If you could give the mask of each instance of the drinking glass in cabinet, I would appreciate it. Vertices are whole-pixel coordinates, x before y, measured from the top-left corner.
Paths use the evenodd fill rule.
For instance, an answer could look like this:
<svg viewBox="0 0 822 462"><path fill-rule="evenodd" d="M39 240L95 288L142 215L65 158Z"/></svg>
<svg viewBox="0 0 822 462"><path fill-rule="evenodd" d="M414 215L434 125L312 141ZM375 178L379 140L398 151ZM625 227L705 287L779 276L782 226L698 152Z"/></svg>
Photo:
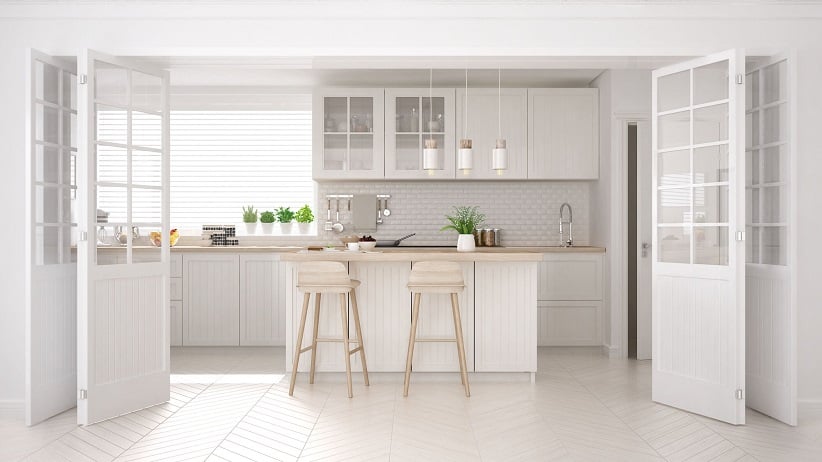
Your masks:
<svg viewBox="0 0 822 462"><path fill-rule="evenodd" d="M397 132L411 133L415 133L419 131L420 123L419 116L420 112L419 107L420 101L420 97L399 97L396 99L397 125Z"/></svg>
<svg viewBox="0 0 822 462"><path fill-rule="evenodd" d="M326 97L324 100L324 111L325 115L324 122L325 132L347 132L348 106L348 102L346 97Z"/></svg>
<svg viewBox="0 0 822 462"><path fill-rule="evenodd" d="M369 133L373 131L373 107L374 105L373 98L369 97L351 97L350 102L351 124L350 131L360 133Z"/></svg>
<svg viewBox="0 0 822 462"><path fill-rule="evenodd" d="M426 132L442 132L444 129L444 123L445 103L444 98L440 97L428 98L423 96L422 101L422 114L423 126ZM432 104L433 106L433 116L432 113Z"/></svg>

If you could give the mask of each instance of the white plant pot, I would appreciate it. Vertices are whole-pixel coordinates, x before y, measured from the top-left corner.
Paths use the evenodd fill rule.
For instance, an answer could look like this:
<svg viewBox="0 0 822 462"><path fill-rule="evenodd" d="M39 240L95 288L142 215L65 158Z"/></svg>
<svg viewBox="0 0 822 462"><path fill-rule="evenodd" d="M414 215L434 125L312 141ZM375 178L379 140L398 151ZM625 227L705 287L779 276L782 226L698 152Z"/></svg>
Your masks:
<svg viewBox="0 0 822 462"><path fill-rule="evenodd" d="M273 234L274 224L275 223L266 223L262 222L261 224L262 232L265 234Z"/></svg>
<svg viewBox="0 0 822 462"><path fill-rule="evenodd" d="M246 233L248 235L252 235L256 234L257 227L258 223L256 222L252 222L254 223L245 223Z"/></svg>
<svg viewBox="0 0 822 462"><path fill-rule="evenodd" d="M475 245L474 234L459 234L457 242L457 251L462 252L468 252L475 251L476 246Z"/></svg>
<svg viewBox="0 0 822 462"><path fill-rule="evenodd" d="M298 222L298 230L300 234L306 234L310 233L311 223L302 223Z"/></svg>
<svg viewBox="0 0 822 462"><path fill-rule="evenodd" d="M293 225L292 221L287 223L280 223L280 230L282 234L291 234L293 229Z"/></svg>

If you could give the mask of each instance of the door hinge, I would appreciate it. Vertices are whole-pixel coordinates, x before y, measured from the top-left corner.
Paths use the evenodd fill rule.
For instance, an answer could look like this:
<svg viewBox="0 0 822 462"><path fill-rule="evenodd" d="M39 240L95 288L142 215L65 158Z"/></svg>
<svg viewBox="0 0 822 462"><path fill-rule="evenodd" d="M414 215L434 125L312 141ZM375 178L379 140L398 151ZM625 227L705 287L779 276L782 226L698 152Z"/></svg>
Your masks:
<svg viewBox="0 0 822 462"><path fill-rule="evenodd" d="M736 241L744 241L745 239L745 233L742 231L737 231L736 234Z"/></svg>
<svg viewBox="0 0 822 462"><path fill-rule="evenodd" d="M743 398L743 390L741 389L737 389L735 392L735 396L737 400L742 400Z"/></svg>
<svg viewBox="0 0 822 462"><path fill-rule="evenodd" d="M87 399L87 390L85 389L79 389L78 392L78 398L79 400L83 400Z"/></svg>
<svg viewBox="0 0 822 462"><path fill-rule="evenodd" d="M81 231L79 234L78 240L82 242L83 242L87 241L88 237L88 235L87 231Z"/></svg>
<svg viewBox="0 0 822 462"><path fill-rule="evenodd" d="M79 74L78 76L78 80L79 84L86 84L87 82L87 75L85 74Z"/></svg>
<svg viewBox="0 0 822 462"><path fill-rule="evenodd" d="M744 76L741 74L737 74L736 79L736 83L741 85L742 84L744 83Z"/></svg>

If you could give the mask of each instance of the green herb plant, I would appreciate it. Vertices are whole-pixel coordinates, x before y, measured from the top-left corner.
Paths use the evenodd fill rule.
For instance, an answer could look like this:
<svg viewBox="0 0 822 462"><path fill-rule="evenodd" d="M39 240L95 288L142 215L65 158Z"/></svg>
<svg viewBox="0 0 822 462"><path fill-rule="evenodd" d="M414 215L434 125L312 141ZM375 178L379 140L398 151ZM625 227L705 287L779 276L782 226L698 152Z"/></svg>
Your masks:
<svg viewBox="0 0 822 462"><path fill-rule="evenodd" d="M297 211L295 215L296 221L299 223L310 223L314 221L314 216L310 207L306 204Z"/></svg>
<svg viewBox="0 0 822 462"><path fill-rule="evenodd" d="M243 223L256 223L258 219L258 211L253 208L253 204L243 208Z"/></svg>
<svg viewBox="0 0 822 462"><path fill-rule="evenodd" d="M278 222L283 223L289 223L293 221L295 217L295 212L290 209L290 207L278 207L275 212Z"/></svg>
<svg viewBox="0 0 822 462"><path fill-rule="evenodd" d="M478 211L478 206L459 206L454 208L454 214L444 216L451 223L441 228L441 231L450 230L456 231L460 234L471 234L484 223L486 216Z"/></svg>
<svg viewBox="0 0 822 462"><path fill-rule="evenodd" d="M260 222L263 223L275 223L277 219L274 213L274 212L269 211L265 211L260 214Z"/></svg>

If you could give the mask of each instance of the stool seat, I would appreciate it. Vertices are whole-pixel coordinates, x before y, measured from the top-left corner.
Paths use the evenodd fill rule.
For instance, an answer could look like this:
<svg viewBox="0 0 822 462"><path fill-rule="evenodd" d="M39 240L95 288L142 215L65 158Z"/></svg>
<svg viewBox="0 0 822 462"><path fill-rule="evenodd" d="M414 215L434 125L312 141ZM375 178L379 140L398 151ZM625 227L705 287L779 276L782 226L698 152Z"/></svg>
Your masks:
<svg viewBox="0 0 822 462"><path fill-rule="evenodd" d="M349 278L346 267L340 262L317 261L319 262L305 262L299 266L297 277L297 287L304 295L300 324L295 349L289 391L289 395L293 396L300 356L303 352L311 351L311 363L309 379L309 383L313 384L315 371L317 342L343 342L344 348L348 394L349 398L353 397L351 372L350 355L359 352L362 364L365 386L369 385L366 360L355 289L360 286L360 281ZM342 338L318 338L319 318L322 294L338 294L342 323ZM302 347L309 302L312 293L315 298L312 345L306 347ZM357 339L349 339L348 328L348 318L346 294L350 297L352 313ZM350 342L358 343L358 348L350 349Z"/></svg>

